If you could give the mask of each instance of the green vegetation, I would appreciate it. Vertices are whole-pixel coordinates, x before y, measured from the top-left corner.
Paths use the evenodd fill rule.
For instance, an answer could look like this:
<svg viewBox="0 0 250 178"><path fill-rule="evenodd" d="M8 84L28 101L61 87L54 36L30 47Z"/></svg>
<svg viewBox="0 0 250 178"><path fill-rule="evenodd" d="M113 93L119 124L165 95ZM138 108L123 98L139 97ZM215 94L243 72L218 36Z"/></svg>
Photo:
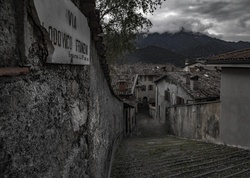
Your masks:
<svg viewBox="0 0 250 178"><path fill-rule="evenodd" d="M103 26L104 34L104 40L107 50L107 58L109 61L113 61L119 57L127 52L131 51L135 48L134 43L135 37L136 39L136 34L143 31L147 31L152 25L151 21L144 16L147 14L152 13L161 5L163 0L104 0L97 0L97 7L100 11L101 22Z"/></svg>

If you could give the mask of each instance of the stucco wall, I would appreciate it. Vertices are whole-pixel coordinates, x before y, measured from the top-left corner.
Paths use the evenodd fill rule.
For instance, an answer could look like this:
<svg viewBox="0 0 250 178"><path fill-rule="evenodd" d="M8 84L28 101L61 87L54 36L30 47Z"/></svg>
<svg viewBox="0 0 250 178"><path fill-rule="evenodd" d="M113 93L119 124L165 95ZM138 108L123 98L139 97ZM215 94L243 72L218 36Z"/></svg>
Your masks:
<svg viewBox="0 0 250 178"><path fill-rule="evenodd" d="M192 100L192 98L178 85L174 83L171 83L168 79L167 82L163 79L156 84L157 85L157 89L156 98L157 98L156 103L156 118L160 120L160 122L164 123L166 119L166 109L171 106L176 104L176 96L178 96L182 98L187 102L187 100ZM170 94L170 101L165 100L165 91L168 90L169 88Z"/></svg>
<svg viewBox="0 0 250 178"><path fill-rule="evenodd" d="M250 133L250 78L250 68L223 68L222 71L221 98L222 104L221 119L221 123L220 127L221 131L221 137L220 135L222 141L227 144L241 146L250 148L250 141L249 137Z"/></svg>
<svg viewBox="0 0 250 178"><path fill-rule="evenodd" d="M207 103L197 104L193 105L179 106L168 108L168 117L166 122L169 133L173 134L177 136L188 138L205 140L212 141L218 141L220 130L219 132L220 118L220 103L215 102L213 103Z"/></svg>
<svg viewBox="0 0 250 178"><path fill-rule="evenodd" d="M30 70L27 75L9 76L0 76L0 177L84 177L105 177L107 174L113 144L116 138L123 129L122 111L123 103L116 99L111 93L101 67L93 41L91 48L91 66L58 65L46 64L44 60L46 57L46 48L41 39L43 35L37 26L29 13L27 4L23 4L24 1L9 1L5 0L0 2L0 22L1 26L0 37L0 67L20 67L29 66ZM32 45L25 47L27 41L30 41ZM29 50L27 56L24 56L25 52L25 48ZM19 11L15 7L21 7ZM25 39L29 36L29 40Z"/></svg>
<svg viewBox="0 0 250 178"><path fill-rule="evenodd" d="M138 98L142 99L141 100L141 102L143 102L143 98L146 97L147 97L147 101L149 102L149 101L151 102L155 100L155 84L152 82L155 80L156 76L152 76L154 75L151 76L153 80L151 81L149 81L149 77L150 75L141 75L139 76L140 80L139 82L141 86L144 85L146 86L146 90L144 91L141 90L141 88L138 92ZM149 90L149 85L152 85L153 89L152 87L152 90ZM142 79L143 77L143 81Z"/></svg>

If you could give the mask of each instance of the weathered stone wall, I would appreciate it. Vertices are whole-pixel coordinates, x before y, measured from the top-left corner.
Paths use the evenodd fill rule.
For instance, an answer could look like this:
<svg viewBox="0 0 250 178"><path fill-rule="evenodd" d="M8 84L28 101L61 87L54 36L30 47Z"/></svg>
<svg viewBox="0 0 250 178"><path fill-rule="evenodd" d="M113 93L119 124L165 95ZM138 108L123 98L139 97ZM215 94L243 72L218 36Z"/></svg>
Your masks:
<svg viewBox="0 0 250 178"><path fill-rule="evenodd" d="M91 158L91 177L96 177L101 178L107 176L109 165L110 157L112 153L112 147L116 139L117 138L121 138L123 129L123 103L115 98L111 93L109 89L98 60L94 60L92 62L90 73L91 78L90 82L90 96L91 100L90 105L90 116L89 127L92 140L90 144ZM94 59L97 57L96 51L92 53Z"/></svg>
<svg viewBox="0 0 250 178"><path fill-rule="evenodd" d="M19 61L17 60L18 58L17 39L18 41L18 20L16 17L17 6L15 7L14 5L15 1L13 0L8 1L0 0L0 14L1 12L0 21L0 52L1 50L0 57L1 61L0 66L9 66L18 65Z"/></svg>
<svg viewBox="0 0 250 178"><path fill-rule="evenodd" d="M92 42L91 51L91 62L90 66L57 65L46 64L44 60L47 54L46 44L43 44L43 34L37 26L32 18L29 8L26 1L0 0L0 7L0 92L0 177L85 177L105 177L107 174L109 161L112 149L112 145L119 134L122 130L122 102L113 96L107 82L96 51L94 42ZM18 72L16 67L27 68L29 65L28 74L24 75ZM1 73L4 69L14 71L15 77L9 72L7 76ZM28 35L32 45L27 46L26 39ZM29 49L26 56L24 48ZM12 69L4 67L14 67Z"/></svg>
<svg viewBox="0 0 250 178"><path fill-rule="evenodd" d="M168 115L167 120L166 122L169 133L173 134L177 136L188 138L205 140L215 142L219 141L219 137L220 111L220 103L218 102L213 102L211 103L205 103L190 105L172 107L168 108Z"/></svg>

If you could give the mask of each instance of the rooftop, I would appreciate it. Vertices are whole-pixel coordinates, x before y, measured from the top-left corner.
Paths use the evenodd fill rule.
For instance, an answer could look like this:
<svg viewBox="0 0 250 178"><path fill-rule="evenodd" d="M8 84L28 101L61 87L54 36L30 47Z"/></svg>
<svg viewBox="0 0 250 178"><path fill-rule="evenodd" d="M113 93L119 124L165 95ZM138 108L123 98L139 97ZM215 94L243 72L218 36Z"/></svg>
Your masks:
<svg viewBox="0 0 250 178"><path fill-rule="evenodd" d="M119 65L110 65L111 84L116 94L120 96L131 95L133 92L133 88L136 81L134 80L136 79L138 75L155 75L159 76L165 74L166 72L175 70L179 70L180 69L172 65L166 64L168 65L156 64L142 64L138 63L140 64L127 65L129 64ZM126 90L122 93L119 89L119 85L121 81L126 83Z"/></svg>
<svg viewBox="0 0 250 178"><path fill-rule="evenodd" d="M137 75L129 73L123 74L121 74L117 71L112 71L110 77L111 75L111 84L113 89L116 94L120 96L121 95L131 95L132 93L132 89L135 81L134 80L136 76ZM126 87L125 91L121 91L119 90L119 86L121 82L124 82L126 86Z"/></svg>
<svg viewBox="0 0 250 178"><path fill-rule="evenodd" d="M209 64L250 64L250 47L249 49L237 50L238 51L229 52L214 56L215 57L210 58L207 62Z"/></svg>
<svg viewBox="0 0 250 178"><path fill-rule="evenodd" d="M165 73L171 71L176 71L181 70L173 65L169 64L163 65L165 64L150 64L136 63L138 64L134 64L128 65L130 64L118 65L111 65L111 73L114 72L119 74L120 75L132 74L147 75L157 75Z"/></svg>
<svg viewBox="0 0 250 178"><path fill-rule="evenodd" d="M154 82L158 83L163 79L168 78L175 82L175 83L180 85L193 99L198 100L213 98L219 98L220 96L220 77L221 73L219 72L212 71L206 70L202 70L204 71L184 72L186 71L174 72L169 72L165 75L159 78ZM196 79L198 83L198 88L194 90L189 86L192 86L186 83L187 77L191 80L191 81Z"/></svg>

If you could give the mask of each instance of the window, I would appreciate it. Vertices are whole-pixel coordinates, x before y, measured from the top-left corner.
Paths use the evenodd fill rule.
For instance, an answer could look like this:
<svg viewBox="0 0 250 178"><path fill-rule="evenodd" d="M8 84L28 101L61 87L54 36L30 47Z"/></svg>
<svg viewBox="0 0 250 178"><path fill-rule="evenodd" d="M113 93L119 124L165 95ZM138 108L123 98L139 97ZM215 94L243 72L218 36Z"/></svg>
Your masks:
<svg viewBox="0 0 250 178"><path fill-rule="evenodd" d="M148 91L153 90L153 85L148 85Z"/></svg>
<svg viewBox="0 0 250 178"><path fill-rule="evenodd" d="M146 85L142 85L141 87L141 91L146 91Z"/></svg>
<svg viewBox="0 0 250 178"><path fill-rule="evenodd" d="M176 104L179 105L185 104L184 103L184 99L178 96L176 96Z"/></svg>
<svg viewBox="0 0 250 178"><path fill-rule="evenodd" d="M148 75L149 81L153 81L153 76L151 74L149 77Z"/></svg>
<svg viewBox="0 0 250 178"><path fill-rule="evenodd" d="M169 90L165 90L165 100L169 101L170 103L170 91Z"/></svg>

